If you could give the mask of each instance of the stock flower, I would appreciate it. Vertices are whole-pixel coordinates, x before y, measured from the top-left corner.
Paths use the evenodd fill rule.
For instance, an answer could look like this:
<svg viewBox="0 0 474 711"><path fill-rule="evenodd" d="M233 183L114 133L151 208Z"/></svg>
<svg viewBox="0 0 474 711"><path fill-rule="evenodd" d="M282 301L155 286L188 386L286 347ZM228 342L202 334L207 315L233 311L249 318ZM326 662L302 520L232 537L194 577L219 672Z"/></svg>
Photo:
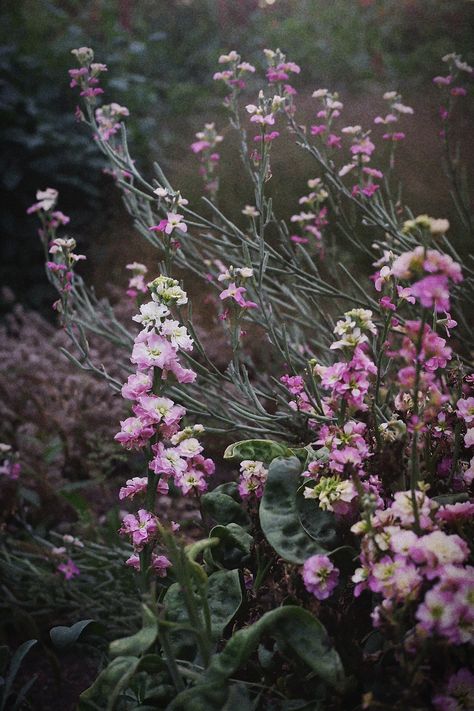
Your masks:
<svg viewBox="0 0 474 711"><path fill-rule="evenodd" d="M115 435L114 439L127 449L142 448L154 434L154 430L152 426L148 424L144 424L140 418L136 417L130 417L125 420L120 422L121 426L121 431Z"/></svg>
<svg viewBox="0 0 474 711"><path fill-rule="evenodd" d="M167 319L161 324L160 331L161 335L167 337L175 348L186 351L191 351L193 347L193 340L189 335L185 326L180 325L178 321Z"/></svg>
<svg viewBox="0 0 474 711"><path fill-rule="evenodd" d="M125 498L129 498L133 499L137 494L145 493L147 486L147 477L135 477L126 481L126 485L120 489L119 494L119 499L122 500Z"/></svg>
<svg viewBox="0 0 474 711"><path fill-rule="evenodd" d="M246 288L241 286L237 287L236 283L232 282L227 289L223 290L220 294L219 297L222 301L228 298L232 298L237 304L243 308L257 308L257 304L251 301L247 301L243 295L247 292Z"/></svg>
<svg viewBox="0 0 474 711"><path fill-rule="evenodd" d="M127 514L122 521L122 526L119 531L120 534L130 536L133 545L137 550L141 550L145 544L151 541L157 532L157 520L155 516L144 509L140 509L136 516L132 514Z"/></svg>
<svg viewBox="0 0 474 711"><path fill-rule="evenodd" d="M133 347L132 354L130 359L132 363L136 365L139 370L147 370L152 367L157 367L162 369L166 368L175 355L175 351L167 339L154 333L142 332L136 339Z"/></svg>
<svg viewBox="0 0 474 711"><path fill-rule="evenodd" d="M133 316L132 320L142 325L147 331L160 324L162 319L166 317L169 313L169 309L164 304L153 301L140 305L139 309L140 313Z"/></svg>
<svg viewBox="0 0 474 711"><path fill-rule="evenodd" d="M164 397L158 397L154 395L143 395L138 398L137 404L133 408L135 413L141 420L144 424L163 423L169 426L176 425L186 413L185 409L181 406L175 404L171 399Z"/></svg>
<svg viewBox="0 0 474 711"><path fill-rule="evenodd" d="M467 668L463 667L458 671L450 676L448 682L442 690L442 692L435 695L432 700L433 705L436 711L468 711L474 707L474 675Z"/></svg>
<svg viewBox="0 0 474 711"><path fill-rule="evenodd" d="M63 574L66 580L70 580L76 576L80 575L80 570L71 559L68 559L67 562L58 565L57 570Z"/></svg>
<svg viewBox="0 0 474 711"><path fill-rule="evenodd" d="M461 398L457 402L457 406L456 406L458 417L464 420L465 424L471 424L474 420L474 397L470 397L466 399Z"/></svg>
<svg viewBox="0 0 474 711"><path fill-rule="evenodd" d="M121 392L123 398L128 399L135 400L151 390L153 382L152 376L150 372L141 371L129 376L127 382L122 387Z"/></svg>
<svg viewBox="0 0 474 711"><path fill-rule="evenodd" d="M319 600L327 599L332 593L339 581L339 571L327 556L318 554L311 557L305 561L303 568L302 575L305 588Z"/></svg>
<svg viewBox="0 0 474 711"><path fill-rule="evenodd" d="M240 471L238 489L240 496L245 499L252 495L257 498L261 498L263 494L264 488L268 473L262 461L256 460L243 460L240 465Z"/></svg>
<svg viewBox="0 0 474 711"><path fill-rule="evenodd" d="M338 476L328 477L324 476L319 479L317 484L313 487L306 486L303 492L304 498L313 498L319 500L319 505L322 510L332 511L340 515L345 515L351 510L351 503L357 496L357 492L352 482L348 480L340 480Z"/></svg>

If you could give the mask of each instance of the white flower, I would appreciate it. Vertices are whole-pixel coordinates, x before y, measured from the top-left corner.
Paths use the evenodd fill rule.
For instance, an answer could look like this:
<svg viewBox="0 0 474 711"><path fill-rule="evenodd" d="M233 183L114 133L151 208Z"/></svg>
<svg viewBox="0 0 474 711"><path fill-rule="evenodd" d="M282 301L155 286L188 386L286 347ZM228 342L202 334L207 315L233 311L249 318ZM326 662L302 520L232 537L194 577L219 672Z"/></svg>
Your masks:
<svg viewBox="0 0 474 711"><path fill-rule="evenodd" d="M156 324L161 322L162 318L166 317L169 313L169 309L164 304L151 301L140 306L140 313L132 317L132 320L143 325L146 329L154 327Z"/></svg>
<svg viewBox="0 0 474 711"><path fill-rule="evenodd" d="M185 326L180 325L178 321L167 319L161 324L161 335L169 338L172 345L185 351L191 351L193 347L193 340L189 335Z"/></svg>

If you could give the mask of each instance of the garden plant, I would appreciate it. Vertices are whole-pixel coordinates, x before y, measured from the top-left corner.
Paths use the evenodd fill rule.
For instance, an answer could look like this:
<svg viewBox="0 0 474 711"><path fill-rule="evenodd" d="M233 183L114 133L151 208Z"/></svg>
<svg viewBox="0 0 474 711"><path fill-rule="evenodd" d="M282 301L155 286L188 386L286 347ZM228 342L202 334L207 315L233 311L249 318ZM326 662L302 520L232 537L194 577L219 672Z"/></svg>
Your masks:
<svg viewBox="0 0 474 711"><path fill-rule="evenodd" d="M142 471L124 482L117 495L125 509L120 526L125 564L136 571L136 593L129 603L143 620L139 632L113 640L100 675L81 696L80 709L159 709L199 711L225 709L439 709L443 711L474 708L473 654L474 574L472 563L474 448L474 392L472 316L474 268L461 246L473 242L473 221L454 120L472 80L473 69L455 52L443 57L434 82L440 93L440 139L444 145L447 188L456 207L452 226L443 215L413 214L397 177L399 147L417 116L390 85L383 97L387 109L366 126L346 124L342 97L326 88L314 87L314 121L304 126L298 116L299 66L279 50L265 50L259 69L233 51L218 58L214 80L223 94L230 126L219 131L211 116L191 147L203 180L203 200L192 206L156 163L154 177L142 176L129 151L126 126L129 110L108 98L103 82L107 69L86 46L72 51L77 63L70 71L71 86L81 100L76 113L104 155L139 234L157 250L154 266L131 262L128 295L136 309L128 324L80 278L81 263L55 188L40 189L30 212L38 215L48 277L59 293L54 308L71 344L66 353L79 369L105 381L126 408L115 437ZM282 219L272 187L272 157L284 142L294 142L313 165L306 190L289 221ZM252 199L231 218L219 209L220 144L233 135ZM206 303L215 316L218 348L197 329L191 302ZM171 516L165 498L192 500L198 525L193 529ZM72 541L56 553L72 586L81 576ZM113 347L113 368L106 367L89 344L90 339L108 341ZM13 455L5 451L4 473L12 479L18 476Z"/></svg>

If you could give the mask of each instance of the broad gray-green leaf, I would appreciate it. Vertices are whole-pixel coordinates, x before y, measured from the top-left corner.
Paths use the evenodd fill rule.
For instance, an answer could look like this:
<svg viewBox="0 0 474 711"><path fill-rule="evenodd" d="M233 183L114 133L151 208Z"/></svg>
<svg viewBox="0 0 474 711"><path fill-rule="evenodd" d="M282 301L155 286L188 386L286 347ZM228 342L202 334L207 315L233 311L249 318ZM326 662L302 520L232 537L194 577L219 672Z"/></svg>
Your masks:
<svg viewBox="0 0 474 711"><path fill-rule="evenodd" d="M237 523L243 526L249 526L250 522L248 516L240 504L229 495L225 493L214 490L202 496L201 501L204 513L210 516L216 523L224 525L231 523Z"/></svg>
<svg viewBox="0 0 474 711"><path fill-rule="evenodd" d="M211 536L219 539L220 543L212 549L211 557L214 562L219 563L227 568L235 568L240 567L244 563L244 559L249 556L252 543L254 538L236 523L230 523L225 526L217 526L213 528L210 534Z"/></svg>
<svg viewBox="0 0 474 711"><path fill-rule="evenodd" d="M238 570L221 570L214 573L208 578L207 601L209 608L211 623L212 637L216 642L222 635L225 628L236 614L242 602L242 594ZM178 583L174 583L169 588L164 599L167 621L189 626L190 624L183 591ZM177 658L193 659L196 653L195 636L191 631L177 629L170 632L170 640ZM200 605L199 596L194 594L196 605ZM202 624L204 625L204 619L201 613Z"/></svg>
<svg viewBox="0 0 474 711"><path fill-rule="evenodd" d="M264 635L269 635L282 642L323 681L337 690L343 691L345 682L343 667L339 656L332 646L324 626L306 610L295 606L287 606L268 612L256 623L235 633L220 654L214 655L208 668L195 686L179 694L169 706L167 711L217 711L224 708L229 696L229 681L248 661L255 651Z"/></svg>
<svg viewBox="0 0 474 711"><path fill-rule="evenodd" d="M334 549L338 543L338 539L335 515L331 512L321 510L314 499L305 499L301 494L297 494L297 508L300 521L302 526L309 536L319 544L328 550Z"/></svg>
<svg viewBox="0 0 474 711"><path fill-rule="evenodd" d="M58 648L64 648L75 643L85 636L86 633L100 633L103 629L101 625L91 619L79 621L71 626L59 626L53 627L50 631L50 637L54 646Z"/></svg>
<svg viewBox="0 0 474 711"><path fill-rule="evenodd" d="M275 459L270 466L263 496L260 504L259 513L261 528L268 542L281 557L292 563L301 564L311 556L327 550L306 532L301 523L297 503L297 490L301 482L300 478L301 464L296 457Z"/></svg>
<svg viewBox="0 0 474 711"><path fill-rule="evenodd" d="M228 446L224 453L224 459L253 460L261 461L268 464L277 457L284 457L288 456L292 453L286 444L268 440L252 439L254 440L247 440L239 441Z"/></svg>
<svg viewBox="0 0 474 711"><path fill-rule="evenodd" d="M115 640L109 645L109 652L112 657L138 656L146 652L156 640L158 632L157 619L151 610L143 605L144 624L142 629L132 636Z"/></svg>
<svg viewBox="0 0 474 711"><path fill-rule="evenodd" d="M97 700L109 699L118 685L120 685L125 676L128 682L136 671L140 661L138 657L134 656L121 656L113 660L99 675L92 685L80 695L79 711L91 709L104 708L104 705L98 706L94 703Z"/></svg>

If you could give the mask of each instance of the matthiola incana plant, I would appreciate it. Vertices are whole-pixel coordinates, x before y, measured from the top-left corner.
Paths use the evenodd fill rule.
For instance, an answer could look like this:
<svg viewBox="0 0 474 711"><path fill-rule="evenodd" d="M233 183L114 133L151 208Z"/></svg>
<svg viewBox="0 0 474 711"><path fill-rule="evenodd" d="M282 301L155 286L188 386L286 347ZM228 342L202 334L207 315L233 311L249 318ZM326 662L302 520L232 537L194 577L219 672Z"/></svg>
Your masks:
<svg viewBox="0 0 474 711"><path fill-rule="evenodd" d="M136 314L127 328L78 276L74 239L56 234L68 221L56 208L56 191L39 191L34 208L41 218L48 274L60 293L56 307L74 345L70 355L80 367L102 377L131 404L115 439L143 463L143 475L124 482L118 496L134 508L124 516L120 532L133 546L127 564L137 570L142 592L143 630L111 644L109 664L82 698L83 708L232 709L468 709L474 706L474 677L471 672L474 613L474 569L472 562L474 448L474 392L472 320L465 305L473 300L473 269L455 250L452 235L473 239L469 202L459 178L452 114L465 95L474 70L455 53L444 58L448 73L433 80L446 95L441 112L447 171L458 216L454 230L443 216L414 215L400 197L396 173L400 146L416 117L397 90L385 92L386 110L368 125L345 125L343 98L325 88L314 89L311 124L302 124L297 109L299 67L279 50L264 50L264 75L233 51L220 57L214 79L224 93L231 127L237 132L243 175L253 188L253 203L241 206L237 224L218 208L220 130L210 121L192 145L206 189L201 206L192 206L156 164L154 177L142 177L128 150L124 107L102 103L104 64L96 63L91 49L73 50L79 65L69 73L82 102L77 112L105 156L138 232L157 250L157 265L129 264L129 297L136 301ZM314 160L307 193L295 201L295 214L284 220L272 195L272 157L284 141L293 141ZM219 362L211 357L205 333L198 334L179 274L189 283L201 279L201 290L214 308L223 343ZM192 497L203 535L195 541L156 504L159 495ZM86 340L89 331L115 343L122 382L92 360ZM228 444L223 457L235 463L235 476L225 482L221 464L205 455L212 438ZM333 259L335 240L341 255L350 250L352 267ZM374 268L363 274L368 258Z"/></svg>

